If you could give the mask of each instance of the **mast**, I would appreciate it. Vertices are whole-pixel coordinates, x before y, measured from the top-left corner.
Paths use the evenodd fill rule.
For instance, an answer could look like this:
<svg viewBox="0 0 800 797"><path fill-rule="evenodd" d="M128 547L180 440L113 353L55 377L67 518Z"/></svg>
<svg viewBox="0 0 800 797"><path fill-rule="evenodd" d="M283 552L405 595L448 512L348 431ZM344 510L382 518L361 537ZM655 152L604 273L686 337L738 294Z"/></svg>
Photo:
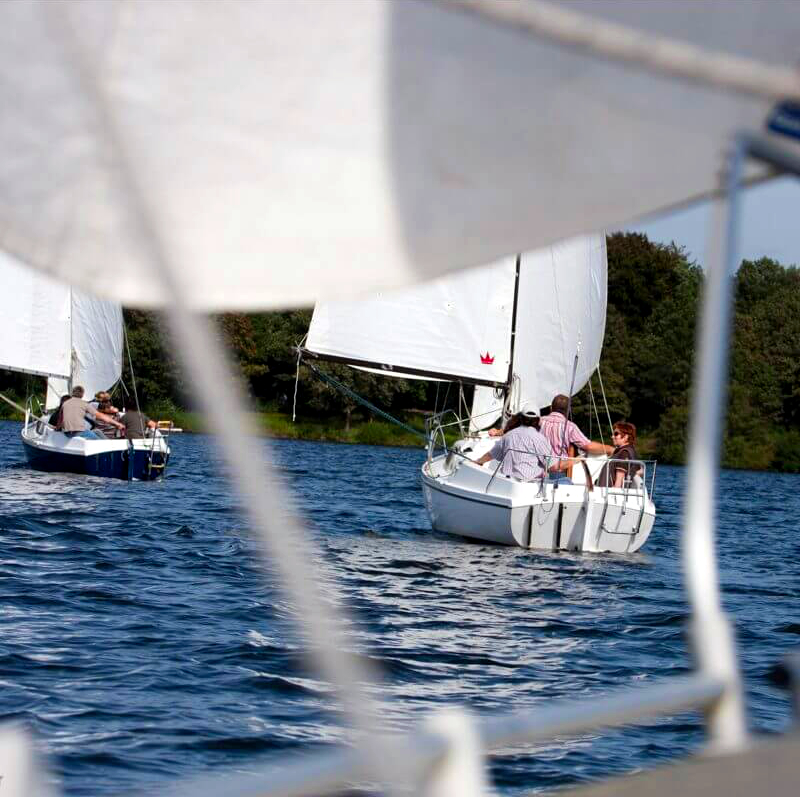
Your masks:
<svg viewBox="0 0 800 797"><path fill-rule="evenodd" d="M513 381L514 356L517 328L517 318L519 291L521 260L521 254L518 253L516 258L511 326L510 341L509 364L507 379L505 387L505 399L503 405L503 416L507 414L508 406L511 399L511 393Z"/></svg>

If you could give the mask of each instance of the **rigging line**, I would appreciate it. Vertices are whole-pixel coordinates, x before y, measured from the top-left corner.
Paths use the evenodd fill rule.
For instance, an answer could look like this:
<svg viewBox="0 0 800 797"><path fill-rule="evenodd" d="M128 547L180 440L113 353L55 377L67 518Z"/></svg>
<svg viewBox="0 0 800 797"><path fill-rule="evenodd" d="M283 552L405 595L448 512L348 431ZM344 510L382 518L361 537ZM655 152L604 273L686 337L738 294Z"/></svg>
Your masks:
<svg viewBox="0 0 800 797"><path fill-rule="evenodd" d="M136 384L134 371L127 332L127 326L123 322L123 332L126 350L127 352L132 381L132 385L136 407L136 412L141 413Z"/></svg>
<svg viewBox="0 0 800 797"><path fill-rule="evenodd" d="M304 345L308 336L308 333L306 333L296 347L297 353L296 374L293 398L292 422L296 422L296 408L298 391L299 377L299 372L302 356L302 348Z"/></svg>
<svg viewBox="0 0 800 797"><path fill-rule="evenodd" d="M609 430L613 432L613 425L610 417L610 413L607 401L606 394L603 383L601 371L599 363L598 364L597 371L600 384L603 401L609 425Z"/></svg>
<svg viewBox="0 0 800 797"><path fill-rule="evenodd" d="M380 701L368 687L377 668L346 653L343 612L329 587L323 600L321 578L309 552L308 536L272 467L268 467L260 445L257 453L250 441L255 433L254 424L245 416L243 401L217 338L208 323L186 303L186 274L167 252L159 217L146 192L140 171L135 168L126 129L115 114L105 85L90 68L89 50L77 32L65 3L42 6L59 62L80 87L86 100L87 114L107 150L126 215L137 240L142 239L143 257L153 264L153 275L171 303L167 318L188 376L193 382L211 426L219 433L214 438L227 462L232 484L237 489L260 546L260 553L278 575L300 629L314 642L308 651L322 676L333 684L352 723L366 734L370 764L364 778L394 781L400 776L399 762L388 753L395 745L377 733Z"/></svg>
<svg viewBox="0 0 800 797"><path fill-rule="evenodd" d="M602 424L599 417L599 411L595 400L590 376L589 385L591 401L593 406L598 426L598 429L602 444L605 445L604 440L604 435L602 429ZM591 433L590 438L591 440ZM591 413L590 416L591 419Z"/></svg>
<svg viewBox="0 0 800 797"><path fill-rule="evenodd" d="M515 275L514 290L512 312L509 359L509 366L507 380L507 389L510 393L512 386L515 348L518 305L521 264L521 254L517 254L515 265Z"/></svg>
<svg viewBox="0 0 800 797"><path fill-rule="evenodd" d="M562 453L566 453L566 444L567 428L571 419L572 411L572 394L574 387L578 363L580 351L580 341L579 341L573 364L573 370L568 399L567 413L562 433Z"/></svg>
<svg viewBox="0 0 800 797"><path fill-rule="evenodd" d="M670 37L650 33L625 25L604 20L541 0L529 0L525 4L496 2L486 0L437 0L443 7L463 10L508 27L549 40L560 46L572 48L585 54L632 66L662 76L670 76L702 86L771 100L800 99L800 88L796 69L777 66L752 58L712 50Z"/></svg>
<svg viewBox="0 0 800 797"><path fill-rule="evenodd" d="M428 436L413 427L395 418L388 413L382 410L333 377L319 370L312 364L307 362L306 366L324 382L330 386L338 390L355 401L361 404L379 416L399 426L410 433L428 442L429 440Z"/></svg>

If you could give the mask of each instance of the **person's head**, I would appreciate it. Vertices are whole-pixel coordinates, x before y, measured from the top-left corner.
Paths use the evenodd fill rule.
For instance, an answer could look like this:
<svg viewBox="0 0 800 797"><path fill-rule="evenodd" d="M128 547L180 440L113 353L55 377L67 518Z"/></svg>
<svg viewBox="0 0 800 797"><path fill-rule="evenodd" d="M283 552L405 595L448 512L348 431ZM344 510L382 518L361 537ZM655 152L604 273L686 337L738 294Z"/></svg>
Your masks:
<svg viewBox="0 0 800 797"><path fill-rule="evenodd" d="M111 396L108 392L104 391L98 391L95 395L95 400L101 403L105 402L110 403Z"/></svg>
<svg viewBox="0 0 800 797"><path fill-rule="evenodd" d="M551 411L560 413L566 415L569 410L569 399L566 395L558 394L552 399L551 406Z"/></svg>
<svg viewBox="0 0 800 797"><path fill-rule="evenodd" d="M518 414L519 421L518 425L532 427L538 430L539 428L539 421L538 408L530 401L526 401L522 405Z"/></svg>
<svg viewBox="0 0 800 797"><path fill-rule="evenodd" d="M69 393L64 395L63 394L60 400L60 405L63 405L65 401L67 401L70 397Z"/></svg>
<svg viewBox="0 0 800 797"><path fill-rule="evenodd" d="M111 406L110 401L106 400L101 400L98 404L97 410L105 413L110 412Z"/></svg>
<svg viewBox="0 0 800 797"><path fill-rule="evenodd" d="M614 446L632 445L636 445L636 427L631 423L620 421L613 424L613 442Z"/></svg>
<svg viewBox="0 0 800 797"><path fill-rule="evenodd" d="M83 386L76 386L72 389L71 396L78 398L83 398L85 392Z"/></svg>

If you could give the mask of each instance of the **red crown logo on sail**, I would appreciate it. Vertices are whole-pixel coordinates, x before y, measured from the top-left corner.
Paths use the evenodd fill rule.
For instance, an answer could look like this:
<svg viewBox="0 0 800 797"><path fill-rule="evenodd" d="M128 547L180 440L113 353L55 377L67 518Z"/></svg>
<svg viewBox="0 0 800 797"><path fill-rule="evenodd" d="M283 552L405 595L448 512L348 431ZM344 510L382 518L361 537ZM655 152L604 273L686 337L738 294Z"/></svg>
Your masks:
<svg viewBox="0 0 800 797"><path fill-rule="evenodd" d="M480 354L481 364L493 364L495 358L489 354L488 349L486 355Z"/></svg>

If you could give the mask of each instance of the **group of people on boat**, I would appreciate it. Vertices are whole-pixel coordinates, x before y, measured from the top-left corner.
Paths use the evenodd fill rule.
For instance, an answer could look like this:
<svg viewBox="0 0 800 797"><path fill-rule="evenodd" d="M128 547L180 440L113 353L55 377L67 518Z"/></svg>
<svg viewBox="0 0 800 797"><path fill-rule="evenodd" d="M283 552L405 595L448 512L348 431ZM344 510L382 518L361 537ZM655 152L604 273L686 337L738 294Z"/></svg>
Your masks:
<svg viewBox="0 0 800 797"><path fill-rule="evenodd" d="M488 435L499 438L491 450L476 460L476 464L482 465L492 460L498 461L501 474L525 481L541 479L545 471L560 481L579 459L575 455L580 451L590 454L608 455L608 459L596 481L599 486L621 488L641 469L633 461L638 460L636 449L636 428L632 423L617 421L612 428L613 446L590 440L573 421L568 419L570 398L560 393L552 399L550 413L540 418L538 407L527 401L502 429L490 429Z"/></svg>
<svg viewBox="0 0 800 797"><path fill-rule="evenodd" d="M135 410L121 411L112 405L110 393L103 391L98 392L92 401L84 400L85 389L81 386L75 386L70 394L61 397L60 406L50 417L49 424L56 430L62 432L68 437L81 437L91 439L139 439L148 436L156 427L156 423L140 412Z"/></svg>

